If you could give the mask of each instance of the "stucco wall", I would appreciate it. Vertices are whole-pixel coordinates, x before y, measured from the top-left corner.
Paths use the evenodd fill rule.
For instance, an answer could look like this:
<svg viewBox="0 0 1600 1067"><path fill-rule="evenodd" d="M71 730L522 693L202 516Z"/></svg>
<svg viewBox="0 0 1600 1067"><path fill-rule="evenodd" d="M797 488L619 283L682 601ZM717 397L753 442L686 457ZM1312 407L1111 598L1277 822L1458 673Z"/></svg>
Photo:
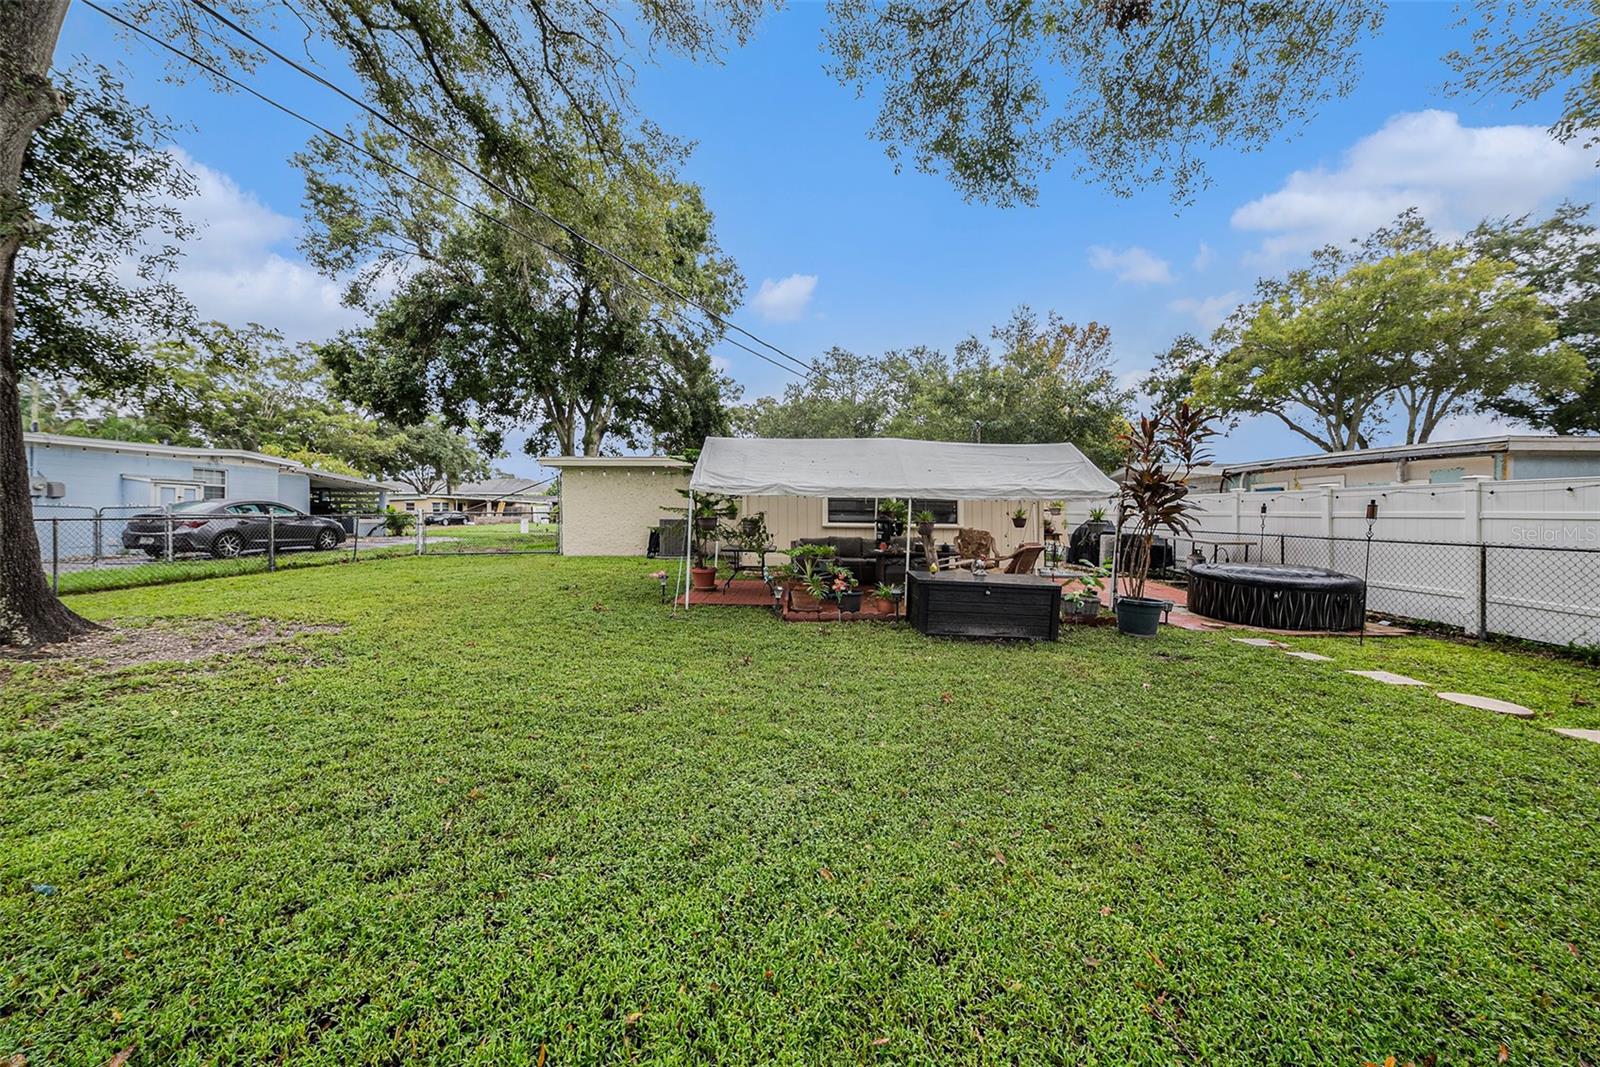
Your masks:
<svg viewBox="0 0 1600 1067"><path fill-rule="evenodd" d="M677 490L687 488L689 471L682 468L607 465L602 467L572 467L564 469L561 476L561 544L563 554L578 556L643 556L647 550L648 531L671 514L662 508L682 509L686 502Z"/></svg>

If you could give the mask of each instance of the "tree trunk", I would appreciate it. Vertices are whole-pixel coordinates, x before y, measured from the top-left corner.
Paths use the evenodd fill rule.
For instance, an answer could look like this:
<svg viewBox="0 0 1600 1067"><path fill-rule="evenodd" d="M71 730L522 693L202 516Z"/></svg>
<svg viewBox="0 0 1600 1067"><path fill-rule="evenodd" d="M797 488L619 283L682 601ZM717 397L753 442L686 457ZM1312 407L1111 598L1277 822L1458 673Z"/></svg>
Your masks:
<svg viewBox="0 0 1600 1067"><path fill-rule="evenodd" d="M28 0L22 3L0 2L0 645L40 645L94 629L93 625L69 610L53 593L46 579L34 524L23 425L19 376L14 349L16 326L16 259L22 244L38 224L30 207L19 199L20 174L26 149L37 129L63 110L65 101L47 78L68 0Z"/></svg>

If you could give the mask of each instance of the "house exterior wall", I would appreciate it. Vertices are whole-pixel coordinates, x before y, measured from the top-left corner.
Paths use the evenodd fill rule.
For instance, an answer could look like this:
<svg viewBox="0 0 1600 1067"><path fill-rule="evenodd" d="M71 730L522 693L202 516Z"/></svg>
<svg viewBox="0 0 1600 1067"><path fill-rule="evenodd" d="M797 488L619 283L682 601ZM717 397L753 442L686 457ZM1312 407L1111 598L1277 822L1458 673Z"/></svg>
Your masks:
<svg viewBox="0 0 1600 1067"><path fill-rule="evenodd" d="M638 465L564 466L561 477L561 551L568 555L641 555L646 551L649 530L659 525L661 520L681 513L687 502L679 491L688 487L689 470L641 461ZM832 536L872 536L876 527L871 523L828 523L824 497L748 496L738 500L741 517L763 512L774 546L786 550L796 539ZM952 541L959 526L979 527L992 533L1002 554L1024 541L1042 541L1043 502L1016 500L958 501L958 524L936 527L936 539ZM1087 519L1091 504L1077 502L1066 504L1063 515L1050 517L1057 530L1068 530ZM1010 515L1016 507L1025 507L1028 513L1024 528L1015 528Z"/></svg>
<svg viewBox="0 0 1600 1067"><path fill-rule="evenodd" d="M876 530L873 523L828 523L826 499L817 497L753 496L741 500L741 516L763 511L774 545L785 550L797 539L833 536L872 536ZM1000 553L1005 554L1024 541L1042 541L1041 502L1029 500L958 500L956 524L936 526L936 541L951 541L961 526L985 530L993 534ZM1057 530L1068 530L1087 519L1091 505L1081 502L1068 502L1061 516L1050 516ZM1014 526L1011 515L1018 506L1027 510L1026 525L1020 529ZM911 508L918 509L914 500Z"/></svg>
<svg viewBox="0 0 1600 1067"><path fill-rule="evenodd" d="M1459 470L1462 476L1495 477L1495 461L1491 454L1472 456L1462 456L1400 461L1387 459L1366 463L1353 463L1337 466L1312 466L1246 473L1244 487L1253 490L1281 489L1291 491L1332 483L1353 487L1387 484L1403 481L1428 482L1437 474Z"/></svg>
<svg viewBox="0 0 1600 1067"><path fill-rule="evenodd" d="M210 461L197 458L163 456L129 450L112 450L43 444L29 444L32 476L63 484L66 494L55 499L41 495L34 499L35 507L52 506L70 509L97 509L111 507L147 507L159 503L156 485L195 482L195 467L226 471L226 494L231 497L258 497L278 500L303 510L309 507L309 477L303 473L281 472L278 468L231 459Z"/></svg>
<svg viewBox="0 0 1600 1067"><path fill-rule="evenodd" d="M688 469L643 463L639 465L575 466L561 470L560 535L562 554L577 556L643 556L647 550L649 530L665 518L686 505L678 490L688 488Z"/></svg>
<svg viewBox="0 0 1600 1067"><path fill-rule="evenodd" d="M1511 472L1508 477L1519 479L1538 479L1600 476L1600 452L1563 452L1529 451L1512 453L1508 458Z"/></svg>

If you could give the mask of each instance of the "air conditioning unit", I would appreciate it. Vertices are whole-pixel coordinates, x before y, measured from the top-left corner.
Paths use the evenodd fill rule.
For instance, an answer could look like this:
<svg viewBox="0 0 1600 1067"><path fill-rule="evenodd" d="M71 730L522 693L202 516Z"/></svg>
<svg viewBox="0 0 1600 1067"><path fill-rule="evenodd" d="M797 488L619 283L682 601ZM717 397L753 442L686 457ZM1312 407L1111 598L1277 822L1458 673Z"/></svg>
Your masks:
<svg viewBox="0 0 1600 1067"><path fill-rule="evenodd" d="M30 480L30 496L37 497L45 497L51 499L60 499L66 495L65 482L51 481L39 477L35 477Z"/></svg>

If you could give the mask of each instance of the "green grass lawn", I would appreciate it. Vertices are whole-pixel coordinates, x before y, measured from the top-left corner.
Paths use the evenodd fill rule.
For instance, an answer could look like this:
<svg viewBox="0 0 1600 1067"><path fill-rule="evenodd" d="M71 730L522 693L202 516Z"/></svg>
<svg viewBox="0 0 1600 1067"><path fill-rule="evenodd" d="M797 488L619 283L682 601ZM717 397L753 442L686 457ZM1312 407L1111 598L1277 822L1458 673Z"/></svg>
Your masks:
<svg viewBox="0 0 1600 1067"><path fill-rule="evenodd" d="M675 619L658 603L653 562L519 556L401 559L75 597L80 612L137 625L159 617L242 613L344 627L232 659L107 671L0 663L0 1063L96 1065L131 1047L130 1064L539 1063L606 1062L1348 1064L1380 1062L1561 1064L1600 1063L1600 746L1551 734L1549 723L1600 727L1595 670L1573 662L1426 639L1298 642L1338 661L1307 663L1213 635L1171 631L1148 643L1083 628L1045 646L933 641L892 625L784 625L762 610L699 608ZM1543 716L1520 722L1342 674L1365 665L1400 670L1444 687L1521 698Z"/></svg>

